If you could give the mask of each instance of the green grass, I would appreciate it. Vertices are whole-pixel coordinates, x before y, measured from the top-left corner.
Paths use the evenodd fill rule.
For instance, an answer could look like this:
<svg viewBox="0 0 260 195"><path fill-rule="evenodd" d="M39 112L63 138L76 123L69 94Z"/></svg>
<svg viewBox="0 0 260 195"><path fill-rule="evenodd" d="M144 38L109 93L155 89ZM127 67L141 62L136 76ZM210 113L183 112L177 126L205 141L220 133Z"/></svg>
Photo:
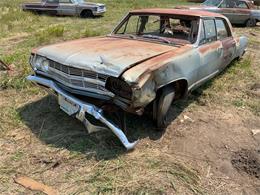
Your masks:
<svg viewBox="0 0 260 195"><path fill-rule="evenodd" d="M178 161L174 155L170 156L158 151L145 143L133 153L126 153L116 138L110 132L90 135L85 134L83 126L60 111L56 101L40 89L26 81L26 76L32 72L28 62L30 51L34 48L49 44L73 39L103 35L110 33L113 28L129 10L148 7L159 7L166 8L185 3L184 1L164 0L102 0L107 6L108 11L104 17L92 19L84 19L73 17L56 17L41 15L41 16L21 11L19 7L21 3L28 0L11 0L7 1L0 1L0 59L14 66L14 71L0 77L0 145L0 182L4 183L6 187L0 189L0 193L10 189L17 192L12 180L15 174L20 173L41 179L64 192L70 190L68 194L83 194L87 192L94 194L119 194L123 193L134 194L179 194L184 188L190 194L203 194L205 190L201 186L199 173L184 163ZM253 66L254 56L247 55L242 61L232 63L223 73L194 92L191 97L179 106L183 108L189 107L193 109L207 105L220 105L237 109L247 109L258 116L260 112L260 103L257 97L249 96L246 92L254 83L259 82L257 68ZM132 130L133 137L140 137L145 139L151 136L157 136L161 133L153 132L147 135L147 131L154 127L143 119L130 118L129 125ZM48 169L47 165L33 162L35 158L48 158L61 161L61 165L57 168ZM30 137L16 140L11 134L13 132ZM50 173L51 177L43 176ZM249 44L255 44L255 39Z"/></svg>

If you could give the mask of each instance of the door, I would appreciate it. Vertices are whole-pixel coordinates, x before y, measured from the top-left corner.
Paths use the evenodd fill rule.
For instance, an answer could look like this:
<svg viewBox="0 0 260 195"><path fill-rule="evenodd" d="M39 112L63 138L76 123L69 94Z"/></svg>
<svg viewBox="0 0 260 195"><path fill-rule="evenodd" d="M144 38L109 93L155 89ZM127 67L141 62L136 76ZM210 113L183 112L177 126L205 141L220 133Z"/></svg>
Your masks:
<svg viewBox="0 0 260 195"><path fill-rule="evenodd" d="M59 15L67 15L71 16L76 14L76 4L71 0L59 0L59 6L58 11Z"/></svg>
<svg viewBox="0 0 260 195"><path fill-rule="evenodd" d="M223 50L222 61L220 66L220 70L224 68L234 59L236 50L236 42L233 37L231 33L230 28L225 20L221 18L218 18L215 20L217 32L217 39L222 42Z"/></svg>
<svg viewBox="0 0 260 195"><path fill-rule="evenodd" d="M229 19L231 23L238 24L244 24L250 17L250 10L248 6L245 1L233 0L223 0L219 7L221 11L220 13L224 15Z"/></svg>
<svg viewBox="0 0 260 195"><path fill-rule="evenodd" d="M233 0L223 0L221 4L219 6L220 11L219 13L224 15L225 16L229 19L231 23L235 23L236 17L235 13L234 15L234 10L236 6L235 5L235 1Z"/></svg>
<svg viewBox="0 0 260 195"><path fill-rule="evenodd" d="M203 19L202 22L202 29L200 33L200 46L199 44L198 50L200 57L200 67L198 71L198 79L197 84L199 85L203 83L209 79L215 76L219 71L219 67L221 64L221 57L223 54L223 48L221 40L217 40L217 35L216 30L215 23L214 19Z"/></svg>
<svg viewBox="0 0 260 195"><path fill-rule="evenodd" d="M44 11L46 11L46 13L50 14L55 15L57 14L58 4L58 0L46 0L45 4L44 5Z"/></svg>
<svg viewBox="0 0 260 195"><path fill-rule="evenodd" d="M248 19L250 18L250 14L251 12L248 6L245 1L238 1L236 2L236 6L237 7L233 8L234 22L234 23L239 24L245 24Z"/></svg>

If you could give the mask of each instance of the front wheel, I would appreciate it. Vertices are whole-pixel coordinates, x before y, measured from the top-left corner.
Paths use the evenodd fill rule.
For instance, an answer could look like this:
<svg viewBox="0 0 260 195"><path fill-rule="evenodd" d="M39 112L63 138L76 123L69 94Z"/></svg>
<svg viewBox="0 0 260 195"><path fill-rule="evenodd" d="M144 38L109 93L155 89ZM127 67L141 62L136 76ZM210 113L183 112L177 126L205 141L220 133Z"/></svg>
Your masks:
<svg viewBox="0 0 260 195"><path fill-rule="evenodd" d="M83 10L80 15L81 18L90 18L94 17L94 15L92 11L90 10Z"/></svg>
<svg viewBox="0 0 260 195"><path fill-rule="evenodd" d="M156 125L160 130L164 129L167 125L167 120L168 112L170 108L172 102L175 96L175 93L174 88L170 87L166 87L161 90L161 91L158 98L155 100L153 108L153 118L156 123Z"/></svg>

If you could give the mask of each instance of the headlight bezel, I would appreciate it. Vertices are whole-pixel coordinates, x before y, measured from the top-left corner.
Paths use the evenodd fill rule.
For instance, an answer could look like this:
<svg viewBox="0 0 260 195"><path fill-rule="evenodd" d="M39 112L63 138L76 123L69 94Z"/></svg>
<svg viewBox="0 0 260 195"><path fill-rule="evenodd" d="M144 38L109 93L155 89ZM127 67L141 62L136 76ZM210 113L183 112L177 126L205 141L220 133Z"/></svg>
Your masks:
<svg viewBox="0 0 260 195"><path fill-rule="evenodd" d="M50 64L50 60L45 57L35 54L33 55L32 53L32 56L30 58L30 63L34 71L35 71L39 70L47 73L49 69Z"/></svg>
<svg viewBox="0 0 260 195"><path fill-rule="evenodd" d="M119 78L114 77L110 76L112 77L108 77L106 81L105 88L116 95L126 99L131 100L133 95L133 91L131 87L128 83L123 80Z"/></svg>

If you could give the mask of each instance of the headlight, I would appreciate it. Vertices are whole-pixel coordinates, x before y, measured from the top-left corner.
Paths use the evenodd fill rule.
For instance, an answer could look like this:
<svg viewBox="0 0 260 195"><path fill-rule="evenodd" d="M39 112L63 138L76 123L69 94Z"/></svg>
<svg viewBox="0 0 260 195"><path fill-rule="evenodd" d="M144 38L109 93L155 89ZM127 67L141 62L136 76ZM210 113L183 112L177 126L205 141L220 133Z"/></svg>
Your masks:
<svg viewBox="0 0 260 195"><path fill-rule="evenodd" d="M44 72L48 72L49 68L49 60L46 59L42 61L42 65L41 68Z"/></svg>
<svg viewBox="0 0 260 195"><path fill-rule="evenodd" d="M41 56L35 55L33 58L33 60L31 60L31 64L34 70L40 70L46 72L48 72L49 66L49 60L46 58Z"/></svg>
<svg viewBox="0 0 260 195"><path fill-rule="evenodd" d="M127 99L131 99L132 97L132 90L131 88L126 82L114 77L109 77L106 82L106 87L105 85L106 89L107 89L113 93L117 95Z"/></svg>

